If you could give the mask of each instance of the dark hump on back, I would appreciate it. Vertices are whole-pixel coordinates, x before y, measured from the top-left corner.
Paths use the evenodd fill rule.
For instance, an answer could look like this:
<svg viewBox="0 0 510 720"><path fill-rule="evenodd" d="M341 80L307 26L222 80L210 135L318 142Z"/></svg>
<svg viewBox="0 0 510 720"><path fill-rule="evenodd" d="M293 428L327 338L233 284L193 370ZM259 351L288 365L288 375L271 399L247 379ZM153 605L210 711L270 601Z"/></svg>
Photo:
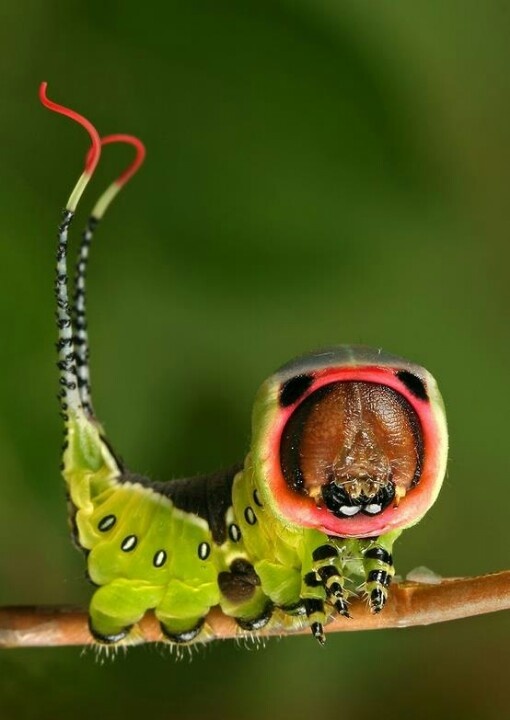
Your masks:
<svg viewBox="0 0 510 720"><path fill-rule="evenodd" d="M227 533L225 516L228 509L232 504L232 486L235 475L244 467L240 462L229 469L212 474L193 477L176 479L164 482L153 481L148 478L134 474L126 473L121 476L120 481L126 483L138 483L170 499L175 507L184 512L197 515L208 523L214 542L219 545L226 541Z"/></svg>

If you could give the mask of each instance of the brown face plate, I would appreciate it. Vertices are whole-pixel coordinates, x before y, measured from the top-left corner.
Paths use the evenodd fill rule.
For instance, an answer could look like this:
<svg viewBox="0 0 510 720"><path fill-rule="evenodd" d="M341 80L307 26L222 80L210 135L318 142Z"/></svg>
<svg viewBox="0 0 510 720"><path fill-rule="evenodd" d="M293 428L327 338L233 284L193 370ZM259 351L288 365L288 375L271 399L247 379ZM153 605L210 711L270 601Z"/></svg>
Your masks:
<svg viewBox="0 0 510 720"><path fill-rule="evenodd" d="M311 394L298 406L289 419L282 434L281 447L281 467L287 484L295 490L313 497L321 505L321 489L329 482L344 489L354 503L360 495L366 498L375 495L380 488L393 484L398 498L419 481L423 457L423 442L421 428L416 412L399 392L385 385L362 381L338 381L323 386Z"/></svg>

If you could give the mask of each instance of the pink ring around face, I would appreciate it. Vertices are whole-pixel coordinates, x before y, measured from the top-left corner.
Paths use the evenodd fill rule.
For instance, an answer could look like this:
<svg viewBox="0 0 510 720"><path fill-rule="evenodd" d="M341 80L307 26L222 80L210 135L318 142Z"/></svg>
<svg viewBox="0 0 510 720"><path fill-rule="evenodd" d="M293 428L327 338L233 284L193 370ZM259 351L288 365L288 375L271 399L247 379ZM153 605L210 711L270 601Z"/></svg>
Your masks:
<svg viewBox="0 0 510 720"><path fill-rule="evenodd" d="M374 537L390 531L407 527L418 521L432 505L437 496L444 474L442 448L444 439L430 399L422 399L415 396L396 374L401 367L350 366L322 369L312 373L313 380L310 386L297 401L288 407L279 407L270 424L261 454L264 475L268 482L271 494L275 500L279 513L294 524L318 529L327 534L343 537ZM402 395L416 412L420 424L423 441L423 464L419 482L402 498L398 507L389 506L378 515L370 516L360 514L349 518L338 518L325 507L318 507L313 499L301 495L289 488L282 471L280 461L280 446L282 433L290 416L303 401L321 387L337 381L359 381L373 383L390 387Z"/></svg>

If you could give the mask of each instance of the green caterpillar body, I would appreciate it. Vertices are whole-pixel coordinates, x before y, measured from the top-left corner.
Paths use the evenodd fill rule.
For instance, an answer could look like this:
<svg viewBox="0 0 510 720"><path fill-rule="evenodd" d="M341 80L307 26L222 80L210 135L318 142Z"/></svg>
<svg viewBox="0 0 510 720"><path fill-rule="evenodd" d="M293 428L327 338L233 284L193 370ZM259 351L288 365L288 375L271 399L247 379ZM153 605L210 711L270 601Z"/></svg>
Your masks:
<svg viewBox="0 0 510 720"><path fill-rule="evenodd" d="M325 642L323 626L334 613L349 617L349 597L362 589L373 613L383 610L393 574L392 545L402 530L418 522L436 500L446 470L447 434L443 403L434 378L422 367L372 348L339 346L300 358L284 366L262 385L254 404L251 447L244 463L214 475L156 483L128 471L111 448L93 411L90 384L85 296L86 269L93 232L113 198L142 163L145 151L139 139L125 135L99 136L92 124L80 115L47 99L44 82L39 93L45 107L73 119L87 129L92 143L83 172L71 194L58 229L56 289L61 408L66 430L63 464L74 538L87 555L88 576L97 587L90 604L90 629L94 638L103 645L136 642L138 622L152 609L161 624L162 638L179 645L208 639L207 614L214 606L236 619L241 632L255 633L271 623L278 628L293 629L307 624L318 641ZM68 233L80 198L97 165L104 144L124 142L136 148L135 160L96 202L82 237L77 264L74 304L70 305L67 261Z"/></svg>
<svg viewBox="0 0 510 720"><path fill-rule="evenodd" d="M385 570L389 579L393 573L390 557L392 543L400 533L395 531L375 541L329 537L316 529L283 526L279 523L261 501L250 459L244 469L235 469L210 477L171 481L164 490L161 485L122 471L94 426L84 419L70 423L64 473L69 488L75 537L80 547L87 551L88 576L98 588L90 605L91 630L98 641L114 644L128 637L132 628L149 609L154 609L167 639L180 643L208 637L204 619L210 608L219 605L225 614L235 617L242 631L260 630L272 619L288 628L302 626L301 617L307 614L307 601L315 600L308 615L310 622L325 623L327 610L322 606L327 596L327 585L320 581L320 571L328 568L328 579L339 583L338 601L347 596L346 581L354 589L371 569ZM384 548L388 554L387 559L367 558L363 563L363 553L372 547ZM94 458L88 456L91 441L95 446ZM380 587L386 594L387 579ZM332 596L331 613L337 596Z"/></svg>
<svg viewBox="0 0 510 720"><path fill-rule="evenodd" d="M285 433L309 397L319 410L324 392L336 384L328 376L343 373L364 377L375 371L401 385L401 392L427 406L420 430L422 446L427 437L426 424L444 427L441 399L431 375L405 361L364 348L341 347L315 357L321 359L312 363L309 357L291 366L291 371L273 376L262 388L255 405L252 449L243 465L209 476L156 483L126 471L103 437L100 426L80 412L68 421L68 442L64 456L64 475L68 485L77 542L88 554L88 575L97 588L90 606L90 628L97 641L115 643L136 638L136 623L152 608L160 622L163 635L175 644L207 639L205 619L210 608L219 605L224 613L236 618L241 631L255 632L271 622L290 629L308 623L317 638L323 642L322 626L335 611L348 617L348 597L362 584L374 612L383 608L393 572L392 545L404 527L420 519L416 511L404 523L397 513L406 501L364 517L332 513L321 500L317 510L326 513L343 534L324 527L323 519L296 521L274 501L279 491L271 486L270 475L274 454L266 451L276 427L280 449L276 454L280 468L290 461L284 457ZM290 492L313 513L317 506L309 496L285 484L284 492ZM400 378L406 373L420 384L421 399L411 392ZM422 515L438 493L437 481L420 505ZM444 471L445 447L436 448L435 466ZM422 450L420 482L430 470ZM301 389L301 396L288 398Z"/></svg>

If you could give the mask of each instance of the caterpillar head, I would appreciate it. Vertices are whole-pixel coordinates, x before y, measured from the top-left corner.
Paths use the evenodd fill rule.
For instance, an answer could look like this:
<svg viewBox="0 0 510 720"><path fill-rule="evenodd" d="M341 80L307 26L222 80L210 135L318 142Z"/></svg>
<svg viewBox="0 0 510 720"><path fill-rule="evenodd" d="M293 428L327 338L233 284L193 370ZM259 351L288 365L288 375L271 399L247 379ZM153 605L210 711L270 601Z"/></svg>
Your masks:
<svg viewBox="0 0 510 720"><path fill-rule="evenodd" d="M366 347L341 346L292 361L269 378L260 389L254 406L253 423L252 460L257 486L265 501L283 523L317 529L330 535L345 537L375 537L389 531L408 527L419 521L437 498L445 473L447 454L447 431L443 402L434 378L423 368L400 358Z"/></svg>

